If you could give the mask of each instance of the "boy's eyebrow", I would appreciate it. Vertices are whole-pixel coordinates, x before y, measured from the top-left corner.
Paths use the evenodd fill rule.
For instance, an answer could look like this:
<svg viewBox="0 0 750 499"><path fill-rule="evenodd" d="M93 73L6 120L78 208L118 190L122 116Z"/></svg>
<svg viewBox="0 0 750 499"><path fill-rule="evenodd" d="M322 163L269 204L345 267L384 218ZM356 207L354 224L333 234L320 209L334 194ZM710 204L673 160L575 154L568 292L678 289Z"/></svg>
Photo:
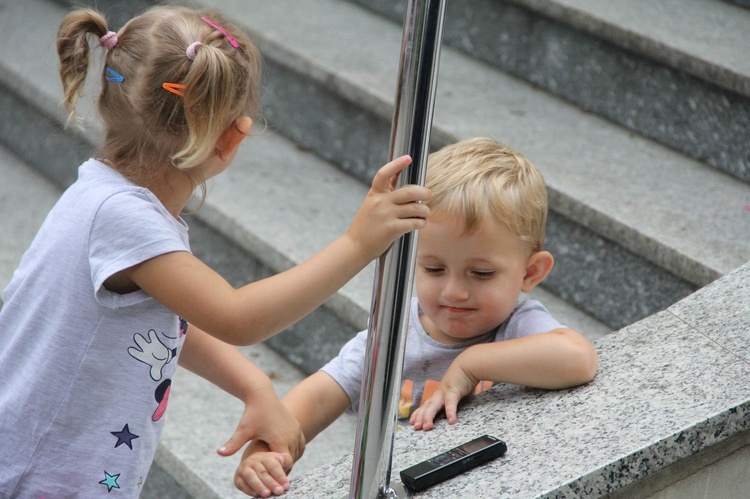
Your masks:
<svg viewBox="0 0 750 499"><path fill-rule="evenodd" d="M487 259L483 257L479 257L475 258L472 258L463 263L468 265L475 266L481 265L485 266L489 266L494 268L498 268L503 266L503 262L501 261ZM444 260L437 256L428 254L429 255L420 255L418 254L416 258L417 262L427 260L427 263L443 264Z"/></svg>

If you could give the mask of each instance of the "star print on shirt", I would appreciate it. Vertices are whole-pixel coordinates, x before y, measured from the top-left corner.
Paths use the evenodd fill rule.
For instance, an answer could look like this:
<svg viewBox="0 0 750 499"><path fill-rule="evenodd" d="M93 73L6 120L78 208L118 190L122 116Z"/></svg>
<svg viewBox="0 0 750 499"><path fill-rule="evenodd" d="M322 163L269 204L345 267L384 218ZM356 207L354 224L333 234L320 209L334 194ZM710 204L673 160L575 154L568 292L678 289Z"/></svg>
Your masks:
<svg viewBox="0 0 750 499"><path fill-rule="evenodd" d="M104 471L105 475L105 479L99 482L101 484L106 485L108 489L108 494L114 488L119 488L121 487L117 484L117 480L121 474L111 475L106 471Z"/></svg>
<svg viewBox="0 0 750 499"><path fill-rule="evenodd" d="M128 424L126 424L121 431L117 431L109 432L113 435L117 437L117 441L114 447L116 448L123 444L127 445L131 450L133 449L132 444L132 440L140 437L130 432Z"/></svg>

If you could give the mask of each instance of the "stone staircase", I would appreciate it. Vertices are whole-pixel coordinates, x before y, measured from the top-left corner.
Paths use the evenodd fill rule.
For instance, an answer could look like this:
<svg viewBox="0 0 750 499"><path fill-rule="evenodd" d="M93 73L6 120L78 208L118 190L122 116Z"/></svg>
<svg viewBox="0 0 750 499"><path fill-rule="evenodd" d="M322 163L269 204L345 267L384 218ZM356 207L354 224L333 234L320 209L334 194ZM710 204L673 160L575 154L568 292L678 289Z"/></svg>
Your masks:
<svg viewBox="0 0 750 499"><path fill-rule="evenodd" d="M433 133L433 148L476 135L491 136L525 153L543 172L551 195L547 245L556 257L556 268L537 295L565 322L595 339L660 311L750 260L750 143L745 139L750 109L750 63L743 52L750 44L750 10L721 0L666 0L662 2L599 0L448 0ZM233 167L210 184L206 207L189 219L194 252L236 285L286 269L303 260L345 230L376 169L386 161L400 44L403 1L200 0L191 3L219 8L249 31L265 57L264 115L269 126L246 142ZM49 0L0 1L0 143L13 153L1 162L11 172L32 167L60 188L73 181L78 163L90 155L101 133L95 122L85 130L65 129L53 40L66 3ZM175 480L193 497L230 497L233 460L218 461L212 451L230 435L239 412L232 401L184 371L170 403L172 416L159 451L153 480ZM277 379L280 393L327 361L354 332L365 327L372 284L372 266L307 319L267 342L280 356L261 345L246 352ZM53 190L43 203L15 188L2 198L8 220L2 264L5 279L28 241L15 235L39 222L56 196L50 183L28 191ZM323 459L352 451L352 421L315 440L294 472L299 474ZM122 21L150 2L97 1L99 8ZM200 443L184 441L185 414L201 422ZM7 174L8 185L37 186L30 179ZM31 219L22 217L32 209L43 214ZM161 488L153 497L167 497Z"/></svg>

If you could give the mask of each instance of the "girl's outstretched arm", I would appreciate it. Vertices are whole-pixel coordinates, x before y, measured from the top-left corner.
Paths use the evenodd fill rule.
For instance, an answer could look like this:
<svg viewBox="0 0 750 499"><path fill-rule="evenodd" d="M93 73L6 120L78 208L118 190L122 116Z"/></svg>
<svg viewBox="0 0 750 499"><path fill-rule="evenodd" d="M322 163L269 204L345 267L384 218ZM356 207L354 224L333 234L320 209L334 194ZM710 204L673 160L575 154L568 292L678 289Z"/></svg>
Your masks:
<svg viewBox="0 0 750 499"><path fill-rule="evenodd" d="M305 440L296 418L286 409L277 396L271 380L244 355L234 347L214 338L195 326L190 325L178 361L180 365L211 382L242 401L245 405L245 410L234 433L225 444L218 449L218 453L225 456L235 454L248 440L257 439L265 441L273 451L300 457L304 450Z"/></svg>
<svg viewBox="0 0 750 499"><path fill-rule="evenodd" d="M126 274L134 283L170 309L215 337L232 344L241 345L259 342L291 325L319 306L374 259L383 254L395 239L408 232L424 227L430 209L421 202L429 199L429 191L424 187L412 185L393 190L394 179L412 161L405 156L388 163L379 170L365 199L347 232L308 260L284 272L236 289L198 259L186 252L175 252L159 256L126 270Z"/></svg>
<svg viewBox="0 0 750 499"><path fill-rule="evenodd" d="M416 430L429 430L433 428L435 416L444 408L449 424L457 422L457 405L463 397L473 392L480 380L509 383L545 389L560 389L572 387L591 381L595 375L598 367L598 357L592 344L578 332L564 327L548 332L510 340L479 344L468 348L454 360L432 396L411 415L410 422Z"/></svg>

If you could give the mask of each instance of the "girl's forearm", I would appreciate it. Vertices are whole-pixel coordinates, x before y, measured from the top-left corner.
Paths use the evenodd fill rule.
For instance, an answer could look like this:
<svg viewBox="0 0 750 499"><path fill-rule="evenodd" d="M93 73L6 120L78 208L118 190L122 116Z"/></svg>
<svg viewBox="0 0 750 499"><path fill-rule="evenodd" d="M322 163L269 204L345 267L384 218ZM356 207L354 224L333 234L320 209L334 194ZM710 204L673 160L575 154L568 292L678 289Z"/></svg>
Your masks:
<svg viewBox="0 0 750 499"><path fill-rule="evenodd" d="M356 242L345 235L337 239L307 261L286 271L236 289L209 267L187 252L174 252L159 256L129 269L129 274L138 285L165 306L212 336L232 345L245 345L257 343L293 324L319 306L370 262L370 256L359 248Z"/></svg>
<svg viewBox="0 0 750 499"><path fill-rule="evenodd" d="M235 306L238 312L244 316L241 323L252 324L253 342L261 341L290 326L317 308L366 267L371 261L370 257L358 248L356 243L345 235L338 238L308 260L286 271L263 280L251 283L237 290ZM238 336L243 336L248 331L237 331ZM252 308L242 304L253 303Z"/></svg>
<svg viewBox="0 0 750 499"><path fill-rule="evenodd" d="M246 403L264 395L276 395L272 383L266 374L257 367L243 354L235 347L213 337L190 323L179 361L181 366L202 377L232 395Z"/></svg>

